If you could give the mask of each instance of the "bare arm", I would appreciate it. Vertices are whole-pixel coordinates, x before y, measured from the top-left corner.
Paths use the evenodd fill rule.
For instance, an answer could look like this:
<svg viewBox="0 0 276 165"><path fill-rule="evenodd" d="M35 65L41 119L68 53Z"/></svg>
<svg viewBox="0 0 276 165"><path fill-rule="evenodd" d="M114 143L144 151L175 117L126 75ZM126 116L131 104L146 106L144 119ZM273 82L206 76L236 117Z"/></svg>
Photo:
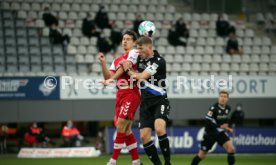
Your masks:
<svg viewBox="0 0 276 165"><path fill-rule="evenodd" d="M225 123L221 125L220 128L224 129L228 132L232 133L233 131L233 129L229 127L229 124L227 123Z"/></svg>
<svg viewBox="0 0 276 165"><path fill-rule="evenodd" d="M145 69L142 73L139 73L133 70L132 66L130 62L123 62L123 68L129 76L134 78L138 80L143 80L147 79L151 76L150 72Z"/></svg>
<svg viewBox="0 0 276 165"><path fill-rule="evenodd" d="M129 76L134 78L138 80L144 80L148 79L151 75L147 70L145 70L141 73L138 73L133 70L134 69L129 69L129 71L127 73Z"/></svg>
<svg viewBox="0 0 276 165"><path fill-rule="evenodd" d="M99 53L98 56L99 61L101 62L102 72L105 80L110 79L113 74L114 73L110 72L106 64L106 61L103 53Z"/></svg>

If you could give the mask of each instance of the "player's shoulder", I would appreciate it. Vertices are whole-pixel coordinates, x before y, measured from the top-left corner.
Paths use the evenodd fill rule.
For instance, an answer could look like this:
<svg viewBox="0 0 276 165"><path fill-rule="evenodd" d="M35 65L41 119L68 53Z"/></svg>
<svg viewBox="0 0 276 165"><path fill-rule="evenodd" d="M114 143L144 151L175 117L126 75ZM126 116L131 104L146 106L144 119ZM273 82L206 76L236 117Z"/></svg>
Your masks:
<svg viewBox="0 0 276 165"><path fill-rule="evenodd" d="M163 63L161 62L165 63L165 59L161 56L157 50L154 50L154 55L155 59L154 57L155 61L156 61L160 63Z"/></svg>
<svg viewBox="0 0 276 165"><path fill-rule="evenodd" d="M129 55L134 54L138 54L138 49L135 48L129 51Z"/></svg>
<svg viewBox="0 0 276 165"><path fill-rule="evenodd" d="M216 103L211 105L210 104L209 110L213 111L217 109L218 107L218 103Z"/></svg>
<svg viewBox="0 0 276 165"><path fill-rule="evenodd" d="M225 107L226 109L231 110L231 106L227 104Z"/></svg>

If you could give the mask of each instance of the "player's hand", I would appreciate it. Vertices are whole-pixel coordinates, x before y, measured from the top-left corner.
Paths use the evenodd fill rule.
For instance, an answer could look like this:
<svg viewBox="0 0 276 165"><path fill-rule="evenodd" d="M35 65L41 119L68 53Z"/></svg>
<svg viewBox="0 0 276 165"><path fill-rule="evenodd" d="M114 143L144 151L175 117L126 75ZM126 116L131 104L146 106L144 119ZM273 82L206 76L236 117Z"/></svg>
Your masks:
<svg viewBox="0 0 276 165"><path fill-rule="evenodd" d="M101 52L98 54L98 58L101 63L105 63L106 62L104 54Z"/></svg>
<svg viewBox="0 0 276 165"><path fill-rule="evenodd" d="M130 69L132 66L131 62L127 61L124 61L122 64L124 70Z"/></svg>
<svg viewBox="0 0 276 165"><path fill-rule="evenodd" d="M122 65L123 65L123 63L127 60L124 59L122 60L117 64Z"/></svg>
<svg viewBox="0 0 276 165"><path fill-rule="evenodd" d="M113 83L114 81L114 79L110 79L112 78L109 79L100 81L100 83L104 85L105 86L107 86Z"/></svg>
<svg viewBox="0 0 276 165"><path fill-rule="evenodd" d="M232 128L228 127L227 132L231 133L235 132L234 131Z"/></svg>

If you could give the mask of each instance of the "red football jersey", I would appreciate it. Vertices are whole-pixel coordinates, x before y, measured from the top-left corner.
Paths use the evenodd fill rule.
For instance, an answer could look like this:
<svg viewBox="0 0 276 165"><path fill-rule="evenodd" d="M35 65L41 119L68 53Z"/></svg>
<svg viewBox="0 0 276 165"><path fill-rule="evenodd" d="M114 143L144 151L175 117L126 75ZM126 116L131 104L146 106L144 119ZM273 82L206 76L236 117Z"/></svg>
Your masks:
<svg viewBox="0 0 276 165"><path fill-rule="evenodd" d="M136 49L134 49L124 54L119 57L116 58L112 63L109 69L111 71L115 73L115 72L122 66L118 63L124 60L128 60L132 62L133 66L132 67L135 71L137 68L137 63L138 53ZM134 87L137 87L136 82L131 84L130 85L130 81L131 83L129 75L128 75L125 73L124 73L117 79L117 81L116 85L119 86L134 85Z"/></svg>

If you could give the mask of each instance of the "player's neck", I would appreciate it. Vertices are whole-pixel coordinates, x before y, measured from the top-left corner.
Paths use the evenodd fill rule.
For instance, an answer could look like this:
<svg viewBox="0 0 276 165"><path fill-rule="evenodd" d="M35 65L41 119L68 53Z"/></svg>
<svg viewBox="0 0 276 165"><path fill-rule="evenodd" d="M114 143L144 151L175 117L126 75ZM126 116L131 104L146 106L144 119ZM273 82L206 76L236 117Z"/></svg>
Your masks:
<svg viewBox="0 0 276 165"><path fill-rule="evenodd" d="M149 60L151 58L154 57L154 51L151 51L149 56L148 57Z"/></svg>
<svg viewBox="0 0 276 165"><path fill-rule="evenodd" d="M218 106L221 108L225 108L226 106L227 105L223 104L218 103Z"/></svg>

